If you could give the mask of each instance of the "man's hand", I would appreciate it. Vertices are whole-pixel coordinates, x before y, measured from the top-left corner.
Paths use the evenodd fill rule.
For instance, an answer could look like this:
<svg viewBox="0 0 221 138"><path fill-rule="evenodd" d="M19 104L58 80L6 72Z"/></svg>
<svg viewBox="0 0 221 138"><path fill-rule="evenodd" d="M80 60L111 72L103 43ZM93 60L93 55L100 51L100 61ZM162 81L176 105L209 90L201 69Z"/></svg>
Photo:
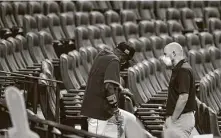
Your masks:
<svg viewBox="0 0 221 138"><path fill-rule="evenodd" d="M174 122L178 119L173 116L171 116L171 121Z"/></svg>
<svg viewBox="0 0 221 138"><path fill-rule="evenodd" d="M129 89L125 88L123 88L121 92L121 94L124 94L129 96L133 96L133 95L130 91Z"/></svg>

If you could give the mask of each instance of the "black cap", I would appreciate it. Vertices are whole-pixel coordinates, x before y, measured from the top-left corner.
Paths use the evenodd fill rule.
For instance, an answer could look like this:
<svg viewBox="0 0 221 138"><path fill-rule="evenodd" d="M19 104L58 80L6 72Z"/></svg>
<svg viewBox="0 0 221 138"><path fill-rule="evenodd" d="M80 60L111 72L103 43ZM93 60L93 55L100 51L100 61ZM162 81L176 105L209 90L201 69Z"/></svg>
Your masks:
<svg viewBox="0 0 221 138"><path fill-rule="evenodd" d="M122 42L118 44L116 48L117 48L121 51L128 56L128 60L132 59L134 55L135 51L134 47L131 47L133 46L129 43L125 42Z"/></svg>

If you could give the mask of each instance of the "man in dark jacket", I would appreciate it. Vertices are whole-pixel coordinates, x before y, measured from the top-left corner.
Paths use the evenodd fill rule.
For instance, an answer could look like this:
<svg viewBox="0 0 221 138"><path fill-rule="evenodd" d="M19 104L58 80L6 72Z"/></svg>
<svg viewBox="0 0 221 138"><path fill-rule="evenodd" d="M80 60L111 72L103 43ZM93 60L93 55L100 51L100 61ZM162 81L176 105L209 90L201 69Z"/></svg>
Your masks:
<svg viewBox="0 0 221 138"><path fill-rule="evenodd" d="M134 48L128 43L122 42L112 51L106 49L102 51L97 55L91 68L88 80L81 111L81 114L88 117L88 131L98 134L112 137L125 138L125 131L129 129L125 128L130 125L126 125L127 120L134 120L131 122L136 122L136 117L132 114L123 110L119 109L118 106L119 93L123 92L127 94L128 90L123 88L120 83L120 72L121 68L128 64L128 62L133 56L135 52Z"/></svg>

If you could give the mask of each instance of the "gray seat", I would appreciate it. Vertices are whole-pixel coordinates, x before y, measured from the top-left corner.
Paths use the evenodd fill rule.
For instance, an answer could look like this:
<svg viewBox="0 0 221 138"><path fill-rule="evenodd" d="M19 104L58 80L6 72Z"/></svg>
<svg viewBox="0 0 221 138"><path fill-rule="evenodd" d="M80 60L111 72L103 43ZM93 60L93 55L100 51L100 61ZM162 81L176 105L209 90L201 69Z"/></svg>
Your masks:
<svg viewBox="0 0 221 138"><path fill-rule="evenodd" d="M64 33L61 27L61 25L60 18L55 14L49 14L48 17L49 24L49 28L53 38L56 40L61 40L66 38Z"/></svg>
<svg viewBox="0 0 221 138"><path fill-rule="evenodd" d="M55 52L53 45L53 40L52 36L48 33L44 31L40 31L38 34L39 39L40 43L41 50L45 58L46 58L50 60L54 60L58 59L58 58Z"/></svg>
<svg viewBox="0 0 221 138"><path fill-rule="evenodd" d="M155 19L154 8L154 1L141 1L137 2L139 3L139 9L138 7L140 15L142 20L151 20Z"/></svg>
<svg viewBox="0 0 221 138"><path fill-rule="evenodd" d="M99 26L101 33L101 37L104 43L113 49L116 47L116 46L112 37L112 34L110 26L106 25L101 25Z"/></svg>
<svg viewBox="0 0 221 138"><path fill-rule="evenodd" d="M136 24L132 22L127 22L123 24L124 33L127 41L128 40L131 38L139 38L139 34L138 30L139 32L138 28L137 24Z"/></svg>
<svg viewBox="0 0 221 138"><path fill-rule="evenodd" d="M155 35L155 29L154 22L150 21L147 21L143 20L145 21L140 21L139 24L139 28L140 36L149 37Z"/></svg>
<svg viewBox="0 0 221 138"><path fill-rule="evenodd" d="M42 52L40 45L39 36L36 34L32 32L30 32L26 35L28 47L30 54L31 57L34 63L41 63L45 58Z"/></svg>
<svg viewBox="0 0 221 138"><path fill-rule="evenodd" d="M115 24L111 24L111 26L112 34L115 45L119 44L121 42L125 42L126 40L126 38L125 38L122 25L114 23Z"/></svg>
<svg viewBox="0 0 221 138"><path fill-rule="evenodd" d="M71 39L75 39L75 32L74 34L75 27L75 23L74 16L72 15L70 15L66 13L61 13L63 14L60 14L61 27L64 33L66 38Z"/></svg>
<svg viewBox="0 0 221 138"><path fill-rule="evenodd" d="M120 23L121 22L119 14L115 11L111 10L109 10L104 13L106 24L110 25L112 23Z"/></svg>
<svg viewBox="0 0 221 138"><path fill-rule="evenodd" d="M76 41L75 39L76 43L76 48L79 49L81 47L88 47L93 46L90 41L90 37L89 35L88 28L81 26L77 27L76 27L75 31Z"/></svg>

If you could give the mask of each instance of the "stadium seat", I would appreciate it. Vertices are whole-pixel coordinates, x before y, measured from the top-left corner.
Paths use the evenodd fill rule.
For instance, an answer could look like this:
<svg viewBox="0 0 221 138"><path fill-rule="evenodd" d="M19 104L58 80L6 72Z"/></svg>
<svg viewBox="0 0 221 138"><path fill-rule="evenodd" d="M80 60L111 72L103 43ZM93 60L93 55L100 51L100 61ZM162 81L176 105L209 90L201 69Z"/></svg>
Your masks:
<svg viewBox="0 0 221 138"><path fill-rule="evenodd" d="M143 66L146 66L146 69L150 71L147 71L150 73L148 75L152 86L156 94L159 94L161 91L162 90L156 78L156 72L155 71L157 70L154 69L154 65L149 61L146 60L146 61L141 62L145 65Z"/></svg>
<svg viewBox="0 0 221 138"><path fill-rule="evenodd" d="M139 9L138 7L140 15L142 20L151 20L155 19L154 8L154 2L152 1L140 1L138 2L139 6Z"/></svg>
<svg viewBox="0 0 221 138"><path fill-rule="evenodd" d="M166 27L168 27L166 23L164 21L158 20L156 21L155 22L155 30L156 28L155 32L156 30L156 35L158 35L159 36L164 34L169 35L168 32L168 28Z"/></svg>
<svg viewBox="0 0 221 138"><path fill-rule="evenodd" d="M221 5L220 1L206 1L206 7L210 7L219 8Z"/></svg>
<svg viewBox="0 0 221 138"><path fill-rule="evenodd" d="M33 16L27 15L25 15L23 19L23 24L24 32L26 33L30 32L34 32L37 33L38 32L38 28L36 20Z"/></svg>
<svg viewBox="0 0 221 138"><path fill-rule="evenodd" d="M209 20L212 18L218 18L219 19L220 18L220 14L218 9L213 8L209 7L205 8L204 9L204 14L203 18L204 16L204 21L205 27L207 27L208 29L209 25Z"/></svg>
<svg viewBox="0 0 221 138"><path fill-rule="evenodd" d="M188 7L188 2L186 1L172 1L172 6L175 8L180 9Z"/></svg>
<svg viewBox="0 0 221 138"><path fill-rule="evenodd" d="M74 35L75 26L75 22L73 14L71 17L70 15L66 13L62 13L61 15L60 13L60 21L62 29L65 35L65 38L71 39L75 39L75 33Z"/></svg>
<svg viewBox="0 0 221 138"><path fill-rule="evenodd" d="M0 43L0 50L2 54L2 56L0 58L0 66L1 70L9 72L11 72L11 70L8 65L6 58L6 57L8 53L6 47L7 49L7 45L5 44L9 43L5 40L1 40Z"/></svg>
<svg viewBox="0 0 221 138"><path fill-rule="evenodd" d="M90 17L90 24L92 25L96 25L105 24L105 22L104 15L100 12L96 11L92 11L92 13L91 11L89 15Z"/></svg>
<svg viewBox="0 0 221 138"><path fill-rule="evenodd" d="M176 34L174 35L173 36L173 40L181 45L183 48L185 56L188 57L188 50L187 41L185 36L181 34Z"/></svg>
<svg viewBox="0 0 221 138"><path fill-rule="evenodd" d="M203 65L206 72L208 75L209 72L213 72L215 70L212 64L212 58L210 57L213 57L209 54L212 54L208 51L210 50L204 49L200 49L199 51L201 55L203 55L204 60L204 64Z"/></svg>
<svg viewBox="0 0 221 138"><path fill-rule="evenodd" d="M44 3L43 1L44 10L44 14L47 15L51 14L55 14L59 16L60 12L60 8L57 2L53 1L45 1Z"/></svg>
<svg viewBox="0 0 221 138"><path fill-rule="evenodd" d="M53 40L52 36L48 33L44 31L40 31L38 34L39 39L40 43L40 46L43 54L45 58L51 60L51 61L54 60L58 60L58 58L53 47Z"/></svg>
<svg viewBox="0 0 221 138"><path fill-rule="evenodd" d="M190 33L188 33L187 35L186 33L186 38L187 42L188 50L195 49L193 50L197 50L201 49L200 39L199 39L198 35Z"/></svg>
<svg viewBox="0 0 221 138"><path fill-rule="evenodd" d="M89 15L88 13L82 12L76 12L75 15L75 25L78 26L86 26L90 24Z"/></svg>
<svg viewBox="0 0 221 138"><path fill-rule="evenodd" d="M97 5L98 5L98 9L102 11L109 10L107 9L112 9L112 7L109 1L96 1Z"/></svg>
<svg viewBox="0 0 221 138"><path fill-rule="evenodd" d="M149 58L149 61L152 65L153 63L153 68L155 71L155 75L158 82L161 88L161 90L167 90L169 85L168 81L165 77L165 66L162 66L162 65L161 61L155 58L151 58L150 60Z"/></svg>
<svg viewBox="0 0 221 138"><path fill-rule="evenodd" d="M209 19L209 23L208 21L209 25L208 28L210 33L212 33L216 31L220 31L221 29L221 20L217 18L216 18Z"/></svg>
<svg viewBox="0 0 221 138"><path fill-rule="evenodd" d="M76 40L75 38L76 45L76 49L79 49L81 47L87 47L92 46L91 41L90 43L90 38L89 33L87 28L82 26L78 26L80 27L76 27L75 32Z"/></svg>
<svg viewBox="0 0 221 138"><path fill-rule="evenodd" d="M139 30L140 36L147 37L149 37L155 35L155 28L154 24L155 26L154 22L150 21L142 20L144 21L140 21L139 24Z"/></svg>
<svg viewBox="0 0 221 138"><path fill-rule="evenodd" d="M80 53L82 58L83 65L88 75L89 75L90 71L91 68L94 60L98 52L94 47L81 47L79 50Z"/></svg>
<svg viewBox="0 0 221 138"><path fill-rule="evenodd" d="M203 18L203 10L205 6L204 1L190 1L190 10L191 8L194 12L196 18Z"/></svg>
<svg viewBox="0 0 221 138"><path fill-rule="evenodd" d="M84 71L85 71L81 63L81 59L80 54L78 51L74 50L72 52L71 50L68 54L69 57L72 58L73 70L74 73L78 81L78 84L79 82L81 88L85 88L86 86L87 77Z"/></svg>
<svg viewBox="0 0 221 138"><path fill-rule="evenodd" d="M27 3L25 2L13 2L12 5L13 7L15 20L17 24L19 27L23 27L23 18L27 13Z"/></svg>
<svg viewBox="0 0 221 138"><path fill-rule="evenodd" d="M123 1L110 1L111 5L113 10L119 10L123 9Z"/></svg>
<svg viewBox="0 0 221 138"><path fill-rule="evenodd" d="M35 16L36 15L43 14L43 5L39 4L41 3L36 1L35 2L33 1L29 1L27 5L28 10L28 14Z"/></svg>
<svg viewBox="0 0 221 138"><path fill-rule="evenodd" d="M135 49L135 53L132 59L132 61L135 63L133 64L137 63L142 62L145 58L143 54L145 50L143 44L140 40L136 39L129 39L128 42L132 44L132 45Z"/></svg>
<svg viewBox="0 0 221 138"><path fill-rule="evenodd" d="M74 89L80 89L80 84L79 84L75 75L73 71L74 67L73 66L73 58L72 58L65 54L62 54L60 57L60 65L61 77L65 87L67 90Z"/></svg>
<svg viewBox="0 0 221 138"><path fill-rule="evenodd" d="M214 69L216 69L221 68L221 52L218 48L214 47L210 48L209 50L211 57L212 62Z"/></svg>
<svg viewBox="0 0 221 138"><path fill-rule="evenodd" d="M182 24L184 28L185 31L189 31L194 32L192 31L198 30L198 27L194 19L195 17L194 12L188 8L183 8L181 11L181 18Z"/></svg>
<svg viewBox="0 0 221 138"><path fill-rule="evenodd" d="M132 22L127 22L123 24L123 28L125 36L127 41L131 38L139 38L139 34L138 30L139 32L137 24Z"/></svg>
<svg viewBox="0 0 221 138"><path fill-rule="evenodd" d="M17 64L13 55L15 51L15 47L14 46L11 42L6 40L2 40L1 42L1 46L4 47L4 51L1 52L6 52L5 58L4 56L2 57L4 57L8 67L11 72L15 72L19 70L19 66Z"/></svg>
<svg viewBox="0 0 221 138"><path fill-rule="evenodd" d="M25 62L26 66L32 67L34 65L34 61L32 59L29 51L27 39L23 36L21 35L17 35L16 38L18 40L19 44L17 45L20 45L22 48L21 54L23 59Z"/></svg>
<svg viewBox="0 0 221 138"><path fill-rule="evenodd" d="M50 14L48 15L49 27L50 31L52 35L53 39L57 40L61 40L66 38L64 33L61 27L61 25L60 18L55 14Z"/></svg>
<svg viewBox="0 0 221 138"><path fill-rule="evenodd" d="M17 27L17 24L15 18L13 14L13 8L11 4L12 3L6 2L2 2L0 3L1 9L0 8L1 14L1 18L4 25L4 26L8 28Z"/></svg>
<svg viewBox="0 0 221 138"><path fill-rule="evenodd" d="M26 65L24 59L22 57L21 53L23 49L22 45L20 45L19 40L16 39L12 37L9 37L7 40L13 45L14 49L15 49L13 55L14 53L14 58L20 70L21 69L25 69L26 67Z"/></svg>
<svg viewBox="0 0 221 138"><path fill-rule="evenodd" d="M88 26L88 32L89 38L92 44L92 46L96 48L102 50L100 49L105 48L102 46L106 46L105 45L102 40L101 36L101 32L99 28L95 26Z"/></svg>
<svg viewBox="0 0 221 138"><path fill-rule="evenodd" d="M140 15L138 10L139 8L139 1L123 1L123 9L126 9L132 11L135 15L136 19L140 20L138 19L140 19Z"/></svg>
<svg viewBox="0 0 221 138"><path fill-rule="evenodd" d="M122 24L126 22L130 22L128 21L132 22L135 22L136 23L137 18L135 13L133 11L129 10L121 10L120 12L121 22Z"/></svg>
<svg viewBox="0 0 221 138"><path fill-rule="evenodd" d="M94 8L94 6L92 2L90 1L76 1L77 12L78 11L85 12L89 12L93 10Z"/></svg>
<svg viewBox="0 0 221 138"><path fill-rule="evenodd" d="M38 31L46 31L46 32L51 34L49 27L48 21L49 22L48 20L50 19L48 17L42 14L37 16L36 17L36 24L37 22Z"/></svg>
<svg viewBox="0 0 221 138"><path fill-rule="evenodd" d="M104 13L106 24L109 25L112 23L121 23L120 17L118 13L112 10L109 10Z"/></svg>
<svg viewBox="0 0 221 138"><path fill-rule="evenodd" d="M178 9L174 8L168 8L166 12L166 17L167 21L170 20L174 20L180 23L181 23L181 18L180 11Z"/></svg>
<svg viewBox="0 0 221 138"><path fill-rule="evenodd" d="M39 36L36 34L32 32L28 32L30 33L27 33L26 37L27 39L27 43L30 54L31 57L34 63L41 63L41 60L42 62L45 58L42 52L40 45Z"/></svg>
<svg viewBox="0 0 221 138"><path fill-rule="evenodd" d="M60 7L61 13L66 13L70 15L70 16L74 14L74 11L75 13L77 9L76 8L75 4L71 1L67 1L69 0L65 1L61 1L60 3Z"/></svg>
<svg viewBox="0 0 221 138"><path fill-rule="evenodd" d="M166 13L167 9L171 7L172 6L170 1L156 1L156 11L155 15L157 16L157 19L164 20L166 20Z"/></svg>
<svg viewBox="0 0 221 138"><path fill-rule="evenodd" d="M213 35L214 37L214 42L216 47L220 50L221 50L221 31L216 31L216 33L215 31Z"/></svg>
<svg viewBox="0 0 221 138"><path fill-rule="evenodd" d="M156 35L162 38L163 42L163 44L164 46L170 43L171 41L172 43L172 37L170 37L168 31L168 27L166 23L160 20L156 20L158 21L155 21L155 27Z"/></svg>
<svg viewBox="0 0 221 138"><path fill-rule="evenodd" d="M204 78L206 78L203 80L207 81L205 82L209 84L207 86L208 88L206 92L207 92L206 99L207 97L207 103L208 101L207 105L217 112L219 111L219 106L216 101L214 96L213 95L212 85L213 83L212 77L208 74L206 74Z"/></svg>
<svg viewBox="0 0 221 138"><path fill-rule="evenodd" d="M144 54L143 52L145 59L155 58L154 57L154 56L152 44L149 38L145 37L140 37L139 39L143 44L142 45L144 48Z"/></svg>
<svg viewBox="0 0 221 138"><path fill-rule="evenodd" d="M128 82L130 91L133 93L137 103L146 103L148 99L147 100L147 96L144 94L141 84L141 77L144 77L143 74L140 73L139 68L136 70L135 71L134 67L130 67L128 70ZM149 96L150 98L150 94L149 93L145 93Z"/></svg>
<svg viewBox="0 0 221 138"><path fill-rule="evenodd" d="M112 34L115 45L119 44L121 42L125 42L126 40L126 38L125 38L122 25L118 24L111 24L111 26Z"/></svg>
<svg viewBox="0 0 221 138"><path fill-rule="evenodd" d="M150 38L151 42L154 55L155 58L161 58L159 57L164 55L163 49L164 47L164 44L162 38L161 38L157 36L151 36Z"/></svg>
<svg viewBox="0 0 221 138"><path fill-rule="evenodd" d="M206 72L203 66L204 61L203 61L204 59L200 53L200 52L192 50L190 50L189 53L189 61L191 66L192 66L194 74L195 74L196 80L197 81L199 81L202 77L206 75Z"/></svg>
<svg viewBox="0 0 221 138"><path fill-rule="evenodd" d="M215 47L213 39L213 37L210 33L206 32L203 32L199 34L199 36L201 43L201 47L205 49L209 49L209 48L214 46Z"/></svg>
<svg viewBox="0 0 221 138"><path fill-rule="evenodd" d="M172 20L168 21L167 20L168 31L170 36L173 36L177 34L182 34L183 28L182 26L179 22Z"/></svg>
<svg viewBox="0 0 221 138"><path fill-rule="evenodd" d="M101 25L99 26L101 33L101 37L104 43L112 48L112 49L116 47L116 46L112 37L112 34L110 26L106 25Z"/></svg>
<svg viewBox="0 0 221 138"><path fill-rule="evenodd" d="M143 68L144 73L145 74L143 74L145 78L144 79L146 83L146 84L140 84L143 86L144 90L144 92L145 90L146 92L145 87L144 85L146 85L148 93L152 95L151 96L150 99L154 98L152 97L161 98L159 99L164 98L161 100L165 100L165 96L167 96L162 93L161 92L160 86L159 85L156 79L155 78L154 73L152 69L152 65L151 62L150 62L146 60L145 59L142 63L138 63L137 66L140 67L141 72Z"/></svg>

